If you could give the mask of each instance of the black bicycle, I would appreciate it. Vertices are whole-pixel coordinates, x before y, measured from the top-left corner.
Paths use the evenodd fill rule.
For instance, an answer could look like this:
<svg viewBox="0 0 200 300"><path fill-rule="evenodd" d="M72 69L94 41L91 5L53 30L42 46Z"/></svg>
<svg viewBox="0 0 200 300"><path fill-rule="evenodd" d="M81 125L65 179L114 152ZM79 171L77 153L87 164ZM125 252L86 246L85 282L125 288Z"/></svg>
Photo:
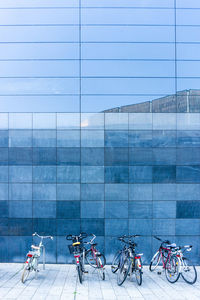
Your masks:
<svg viewBox="0 0 200 300"><path fill-rule="evenodd" d="M138 254L136 254L136 249L137 245L132 239L136 237L139 237L139 235L131 235L127 236L126 235L118 237L118 241L119 240L125 244L124 247L115 254L111 267L112 272L115 273L118 271L117 276L117 282L120 287L123 284L129 274L131 276L134 272L138 285L142 285L142 263L141 259L142 253Z"/></svg>
<svg viewBox="0 0 200 300"><path fill-rule="evenodd" d="M83 245L83 239L87 237L87 234L85 233L81 233L81 234L77 236L75 235L71 235L71 234L66 236L66 239L73 242L71 245L68 245L69 250L70 254L73 254L75 259L76 265L76 267L80 283L82 283L83 279L83 274L86 273L84 266L84 258L85 260L83 253L84 246Z"/></svg>

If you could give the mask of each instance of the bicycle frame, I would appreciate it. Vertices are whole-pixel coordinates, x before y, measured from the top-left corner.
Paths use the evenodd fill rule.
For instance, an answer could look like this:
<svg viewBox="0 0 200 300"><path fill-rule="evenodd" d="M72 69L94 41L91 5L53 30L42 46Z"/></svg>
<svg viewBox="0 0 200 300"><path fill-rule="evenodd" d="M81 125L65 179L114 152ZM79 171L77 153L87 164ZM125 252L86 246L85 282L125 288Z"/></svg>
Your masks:
<svg viewBox="0 0 200 300"><path fill-rule="evenodd" d="M159 250L162 261L163 270L164 269L166 269L166 265L169 259L169 263L170 261L170 257L172 253L171 249L163 247L160 247ZM163 250L168 252L165 262L164 259L165 258L163 254Z"/></svg>

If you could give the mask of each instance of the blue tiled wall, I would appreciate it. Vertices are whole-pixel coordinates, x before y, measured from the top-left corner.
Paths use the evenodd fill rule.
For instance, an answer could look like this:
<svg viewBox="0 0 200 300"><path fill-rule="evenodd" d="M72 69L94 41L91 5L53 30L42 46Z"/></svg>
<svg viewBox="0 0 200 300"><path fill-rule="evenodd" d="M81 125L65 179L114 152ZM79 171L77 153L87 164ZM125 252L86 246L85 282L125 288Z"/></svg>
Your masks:
<svg viewBox="0 0 200 300"><path fill-rule="evenodd" d="M64 129L58 129L62 124L59 114L54 113L43 116L48 128L51 119L57 119L55 129L45 129L45 135L43 129L37 129L37 136L45 136L45 142L41 148L34 144L34 129L30 128L31 133L28 138L29 146L24 148L24 141L14 145L3 142L1 149L8 152L9 156L7 161L2 162L0 168L0 209L1 261L21 261L31 239L31 234L35 231L56 236L52 246L48 246L48 261L53 262L62 262L71 261L64 239L65 234L72 233L77 234L81 231L94 232L97 236L110 262L113 253L119 245L115 237L122 234L132 234L137 233L143 236L137 240L141 251L145 251L144 259L147 264L151 256L155 243L152 236L155 234L177 242L194 244L194 253L198 253L200 249L198 244L200 232L200 172L198 138L197 130L200 124L196 124L194 131L184 125L184 131L173 127L171 131L165 129L165 125L160 122L158 116L153 113L143 114L143 123L140 130L140 121L137 113L108 113L91 114L83 117L92 128L79 124L79 134L76 135L77 147L69 147L74 144L73 131L69 125L69 133L66 125ZM24 129L20 129L19 140L17 135L18 129L16 124L15 133L16 141L20 141L26 130L26 123ZM6 128L7 140L11 140L13 136L13 129ZM39 120L40 114L26 114L27 118ZM149 119L153 120L148 130L143 130L144 126ZM61 116L65 123L70 118L70 114L66 113ZM184 118L186 114L177 113L174 119ZM62 140L65 147L58 146L63 130L64 134ZM137 130L130 129L133 119L137 126ZM10 114L3 113L0 117L10 118ZM182 141L187 141L187 146L180 144L180 136ZM5 130L0 130L0 136L5 137ZM12 115L12 120L19 118L17 113ZM19 241L18 249L16 254L15 247ZM159 130L155 129L155 124L159 124ZM74 117L81 119L78 112ZM35 121L36 126L41 126ZM3 151L0 158L4 157ZM66 250L61 249L61 244ZM198 263L198 257L194 257Z"/></svg>

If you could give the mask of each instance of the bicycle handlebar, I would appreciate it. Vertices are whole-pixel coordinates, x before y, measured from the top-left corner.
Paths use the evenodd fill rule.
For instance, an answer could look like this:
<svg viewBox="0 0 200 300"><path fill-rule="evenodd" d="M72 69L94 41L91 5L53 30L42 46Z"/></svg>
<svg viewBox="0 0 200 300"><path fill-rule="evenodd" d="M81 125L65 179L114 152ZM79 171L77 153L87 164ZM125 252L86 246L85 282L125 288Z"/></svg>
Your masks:
<svg viewBox="0 0 200 300"><path fill-rule="evenodd" d="M66 236L66 240L72 240L77 239L81 240L87 237L88 235L86 233L82 232L82 233L79 234L81 235L74 235L70 234Z"/></svg>
<svg viewBox="0 0 200 300"><path fill-rule="evenodd" d="M84 244L92 244L95 239L96 239L96 235L92 234L87 235L90 236L90 235L94 237L89 241L87 242L84 242Z"/></svg>
<svg viewBox="0 0 200 300"><path fill-rule="evenodd" d="M159 241L163 242L161 243L164 244L168 244L172 243L168 240L163 240L156 236L152 236Z"/></svg>
<svg viewBox="0 0 200 300"><path fill-rule="evenodd" d="M49 239L53 240L53 236L41 236L36 232L32 234L32 236L36 236L42 239L51 238Z"/></svg>

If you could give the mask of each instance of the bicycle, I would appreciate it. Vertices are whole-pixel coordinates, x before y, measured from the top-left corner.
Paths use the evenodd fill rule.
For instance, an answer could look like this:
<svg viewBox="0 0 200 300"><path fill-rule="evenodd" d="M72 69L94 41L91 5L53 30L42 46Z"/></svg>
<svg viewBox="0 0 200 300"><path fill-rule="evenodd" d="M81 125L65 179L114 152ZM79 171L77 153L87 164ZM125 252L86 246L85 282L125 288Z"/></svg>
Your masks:
<svg viewBox="0 0 200 300"><path fill-rule="evenodd" d="M21 279L22 283L25 283L31 271L35 270L35 278L37 278L37 273L39 272L38 267L38 263L40 258L41 252L41 247L43 250L43 269L45 269L45 248L43 244L43 239L51 238L49 239L53 240L53 237L51 236L41 236L35 232L35 233L32 234L32 236L36 236L40 238L40 242L38 246L35 245L31 245L32 251L29 251L26 256L27 258L24 266L22 275Z"/></svg>
<svg viewBox="0 0 200 300"><path fill-rule="evenodd" d="M150 264L149 269L151 272L155 270L161 262L162 267L165 271L165 275L167 279L170 283L174 283L178 280L180 276L179 267L179 262L177 257L175 254L174 249L176 248L176 244L171 244L169 240L162 240L158 237L154 235L154 238L161 242L159 249L153 256Z"/></svg>
<svg viewBox="0 0 200 300"><path fill-rule="evenodd" d="M101 280L105 280L105 272L104 267L106 263L106 259L105 256L96 249L97 243L93 243L96 238L97 237L93 234L90 234L94 237L88 242L84 242L84 244L91 245L89 249L85 249L85 258L87 262L91 267L95 268L99 271L100 277L103 279Z"/></svg>
<svg viewBox="0 0 200 300"><path fill-rule="evenodd" d="M114 257L111 267L112 272L115 273L118 271L117 278L117 282L120 287L123 284L129 274L131 276L134 272L135 274L136 280L139 286L140 285L142 284L142 264L141 257L144 253L136 254L135 249L137 245L134 241L131 240L131 238L139 237L139 235L133 235L127 236L125 235L117 238L119 240L125 244L122 250L117 251L117 252ZM124 240L128 238L129 239L128 241Z"/></svg>
<svg viewBox="0 0 200 300"><path fill-rule="evenodd" d="M189 284L193 284L196 282L197 278L197 272L195 267L189 259L184 256L184 252L187 251L191 251L192 247L192 245L187 245L183 246L180 246L174 249L176 253L176 257L178 258L179 267L179 271L183 279Z"/></svg>
<svg viewBox="0 0 200 300"><path fill-rule="evenodd" d="M84 266L85 258L85 250L83 246L83 239L87 237L87 234L85 233L81 233L80 235L76 236L77 235L72 235L70 234L66 236L66 239L73 242L72 245L68 245L69 250L70 254L73 254L75 259L76 265L76 267L80 283L82 284L83 278L83 274L86 273Z"/></svg>

